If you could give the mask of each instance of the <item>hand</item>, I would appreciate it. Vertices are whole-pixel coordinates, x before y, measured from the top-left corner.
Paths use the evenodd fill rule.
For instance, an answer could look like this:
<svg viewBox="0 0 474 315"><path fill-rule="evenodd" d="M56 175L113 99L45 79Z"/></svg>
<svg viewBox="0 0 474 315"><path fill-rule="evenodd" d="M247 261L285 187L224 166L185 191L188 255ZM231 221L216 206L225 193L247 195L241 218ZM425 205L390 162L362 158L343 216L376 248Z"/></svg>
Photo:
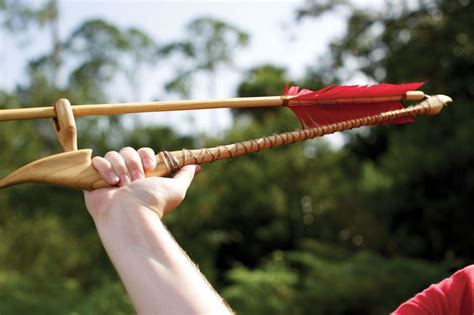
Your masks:
<svg viewBox="0 0 474 315"><path fill-rule="evenodd" d="M145 178L145 173L153 170L157 163L154 151L149 148L142 148L137 151L127 146L118 152L112 151L107 153L104 158L100 157L94 157L91 162L105 181L115 187L98 189L90 192L84 192L87 207L94 220L106 217L109 212L116 208L139 209L143 208L153 211L160 217L173 210L182 202L195 174L199 173L201 167L194 165L189 165L182 168L173 178L155 177Z"/></svg>
<svg viewBox="0 0 474 315"><path fill-rule="evenodd" d="M160 219L163 215L177 207L182 201L195 173L199 172L199 167L194 165L183 167L173 178L153 177L145 178L145 173L154 169L156 165L155 153L147 147L136 151L131 148L125 148L117 152L108 152L104 158L96 157L91 161L106 182L116 187L100 189L85 193L86 205L95 223L101 241L122 280L138 314L231 314L230 310L175 241Z"/></svg>

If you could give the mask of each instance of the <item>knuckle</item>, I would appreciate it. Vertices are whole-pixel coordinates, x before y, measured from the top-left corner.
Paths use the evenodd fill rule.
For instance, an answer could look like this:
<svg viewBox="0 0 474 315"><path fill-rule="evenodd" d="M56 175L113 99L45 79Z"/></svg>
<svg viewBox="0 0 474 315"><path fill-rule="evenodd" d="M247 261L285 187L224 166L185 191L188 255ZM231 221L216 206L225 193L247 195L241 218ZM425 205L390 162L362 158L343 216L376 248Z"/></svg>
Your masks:
<svg viewBox="0 0 474 315"><path fill-rule="evenodd" d="M97 156L96 156L92 158L92 162L98 163L102 162L104 158Z"/></svg>
<svg viewBox="0 0 474 315"><path fill-rule="evenodd" d="M119 154L115 151L111 151L107 152L104 156L104 158L109 159L116 157Z"/></svg>
<svg viewBox="0 0 474 315"><path fill-rule="evenodd" d="M101 157L93 157L91 162L95 169L101 172L107 169L109 165L108 161L105 159Z"/></svg>
<svg viewBox="0 0 474 315"><path fill-rule="evenodd" d="M120 154L125 153L135 152L135 149L131 148L133 147L128 146L126 147L125 147L121 149L120 150L119 152Z"/></svg>
<svg viewBox="0 0 474 315"><path fill-rule="evenodd" d="M155 154L153 150L149 148L141 148L138 152L140 157L145 160L155 161Z"/></svg>
<svg viewBox="0 0 474 315"><path fill-rule="evenodd" d="M126 163L123 157L118 152L114 151L111 151L107 153L106 152L105 159L110 163L112 170L113 168L118 175L125 175L127 174L127 170Z"/></svg>
<svg viewBox="0 0 474 315"><path fill-rule="evenodd" d="M143 147L139 149L138 152L148 154L154 154L154 150L148 147Z"/></svg>

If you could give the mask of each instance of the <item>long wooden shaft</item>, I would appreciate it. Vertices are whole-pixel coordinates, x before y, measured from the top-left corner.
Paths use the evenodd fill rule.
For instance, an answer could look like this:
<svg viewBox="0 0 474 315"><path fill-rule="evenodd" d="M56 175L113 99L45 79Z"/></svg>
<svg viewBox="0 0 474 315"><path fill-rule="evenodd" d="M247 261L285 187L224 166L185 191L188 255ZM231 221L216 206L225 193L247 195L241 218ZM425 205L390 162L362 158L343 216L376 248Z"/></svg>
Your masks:
<svg viewBox="0 0 474 315"><path fill-rule="evenodd" d="M258 97L236 98L209 100L187 100L171 101L149 102L122 103L100 104L74 105L72 109L75 117L98 115L108 115L134 113L172 111L205 109L228 108L253 107L261 107L280 106L284 104L285 96L270 96L268 97ZM10 109L0 110L0 121L21 120L49 118L55 118L56 114L53 107L39 107L35 108L30 108Z"/></svg>
<svg viewBox="0 0 474 315"><path fill-rule="evenodd" d="M225 108L262 107L281 106L288 103L291 97L283 96L268 96L266 97L256 97L234 98L211 100L190 100L147 102L123 103L97 104L77 105L71 106L74 117L98 115L106 115L151 112L191 110ZM54 107L38 107L34 108L25 108L0 110L0 121L20 120L54 118L57 117ZM409 91L403 96L391 96L364 98L346 98L336 99L337 103L379 102L394 101L403 99L417 101L422 100L425 96L423 92L419 91ZM311 100L307 101L293 101L302 105L305 105L334 103L334 100Z"/></svg>
<svg viewBox="0 0 474 315"><path fill-rule="evenodd" d="M34 119L38 119L55 118L56 116L55 112L54 107L37 107L35 108L29 108L9 109L5 109L0 111L0 121L23 120Z"/></svg>

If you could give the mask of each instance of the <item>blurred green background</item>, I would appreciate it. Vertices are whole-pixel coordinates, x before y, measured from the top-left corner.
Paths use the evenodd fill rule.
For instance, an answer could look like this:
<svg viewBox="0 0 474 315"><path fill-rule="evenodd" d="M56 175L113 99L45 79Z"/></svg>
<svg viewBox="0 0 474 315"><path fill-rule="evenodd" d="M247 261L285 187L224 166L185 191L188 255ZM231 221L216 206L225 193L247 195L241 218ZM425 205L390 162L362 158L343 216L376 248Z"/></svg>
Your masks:
<svg viewBox="0 0 474 315"><path fill-rule="evenodd" d="M313 89L332 83L344 83L356 73L362 73L370 81L397 83L428 80L424 92L451 96L455 103L437 117L419 118L413 125L383 126L344 133L344 146L335 148L323 138L204 167L179 210L168 216L165 221L172 233L216 288L239 314L387 314L412 295L471 262L473 257L474 239L470 233L474 219L474 108L471 103L474 93L474 4L468 0L400 1L362 9L349 1L303 1L292 14L295 25L338 10L347 14L347 27L343 35L333 40L325 56L309 64L303 77L289 78L285 65L266 64L242 70L242 79L233 96L279 95L286 80ZM216 70L220 64L231 64L234 50L243 48L251 38L245 31L217 18L198 17L188 24L187 39L158 43L142 29L124 27L101 19L86 20L64 38L58 36L57 21L59 17L56 1L35 2L0 0L0 14L3 36L17 37L41 27L50 31L51 49L28 60L25 77L12 89L0 90L0 109L51 103L60 97L66 97L76 104L107 102L112 95L114 80L120 73L134 82L130 67L144 67L173 58L184 58L188 67L179 69L164 89L186 98L192 90L194 73L206 72L211 83L222 79ZM0 314L133 314L129 300L99 241L80 192L43 185L23 185L0 190ZM97 155L126 146L174 149L199 147L234 142L297 128L299 124L288 110L234 110L233 125L220 134L182 134L171 128L149 124L136 124L130 129L124 116L78 119L79 148L93 148ZM28 162L61 151L49 121L37 121L0 123L0 163L2 176Z"/></svg>

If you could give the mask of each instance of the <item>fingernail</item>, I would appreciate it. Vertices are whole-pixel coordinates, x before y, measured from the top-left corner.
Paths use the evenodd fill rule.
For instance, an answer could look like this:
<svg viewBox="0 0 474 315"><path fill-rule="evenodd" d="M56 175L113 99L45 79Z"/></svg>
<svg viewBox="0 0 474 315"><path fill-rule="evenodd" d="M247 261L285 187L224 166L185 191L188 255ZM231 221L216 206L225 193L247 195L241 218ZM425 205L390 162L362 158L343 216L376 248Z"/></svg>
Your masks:
<svg viewBox="0 0 474 315"><path fill-rule="evenodd" d="M108 175L110 185L111 184L116 184L118 183L120 179L119 178L115 173L111 171Z"/></svg>
<svg viewBox="0 0 474 315"><path fill-rule="evenodd" d="M120 184L123 185L127 185L131 183L131 181L129 177L130 176L124 175L123 174L120 178Z"/></svg>
<svg viewBox="0 0 474 315"><path fill-rule="evenodd" d="M200 165L196 165L195 171L195 175L197 175L201 172L202 168Z"/></svg>
<svg viewBox="0 0 474 315"><path fill-rule="evenodd" d="M142 172L138 171L134 171L133 173L132 171L132 179L134 180L138 180L144 178L144 174Z"/></svg>

